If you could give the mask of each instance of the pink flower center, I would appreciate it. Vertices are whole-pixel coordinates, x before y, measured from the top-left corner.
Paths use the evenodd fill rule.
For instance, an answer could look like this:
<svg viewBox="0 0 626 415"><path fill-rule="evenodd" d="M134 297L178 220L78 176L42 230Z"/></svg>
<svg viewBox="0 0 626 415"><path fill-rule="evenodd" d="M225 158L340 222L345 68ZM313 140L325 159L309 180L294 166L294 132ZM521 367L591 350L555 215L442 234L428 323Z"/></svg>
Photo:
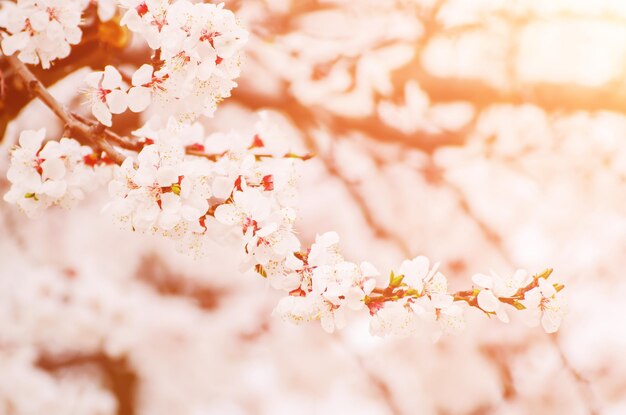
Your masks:
<svg viewBox="0 0 626 415"><path fill-rule="evenodd" d="M214 38L223 35L219 32L207 32L205 29L199 39L201 41L208 41L213 48L215 48L214 43Z"/></svg>
<svg viewBox="0 0 626 415"><path fill-rule="evenodd" d="M269 191L270 191L274 190L274 186L273 175L267 175L262 178L262 183L264 190Z"/></svg>
<svg viewBox="0 0 626 415"><path fill-rule="evenodd" d="M101 102L106 103L106 97L110 92L111 94L112 90L102 88L101 86L97 91L97 95Z"/></svg>
<svg viewBox="0 0 626 415"><path fill-rule="evenodd" d="M148 12L148 7L146 3L144 2L143 2L137 6L135 10L136 10L139 16L142 17Z"/></svg>
<svg viewBox="0 0 626 415"><path fill-rule="evenodd" d="M250 217L246 217L243 224L242 229L244 234L247 233L248 228L252 228L253 234L254 234L259 230L258 223Z"/></svg>

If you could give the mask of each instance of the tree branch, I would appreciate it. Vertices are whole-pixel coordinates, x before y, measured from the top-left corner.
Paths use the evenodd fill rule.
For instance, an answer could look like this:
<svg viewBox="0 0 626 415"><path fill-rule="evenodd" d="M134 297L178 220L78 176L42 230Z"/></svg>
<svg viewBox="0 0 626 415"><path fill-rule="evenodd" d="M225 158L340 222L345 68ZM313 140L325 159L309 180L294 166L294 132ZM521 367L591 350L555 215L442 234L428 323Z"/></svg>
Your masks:
<svg viewBox="0 0 626 415"><path fill-rule="evenodd" d="M119 136L106 128L101 124L89 121L68 111L64 106L55 99L41 82L28 68L28 67L15 56L5 56L6 60L33 95L38 98L62 120L68 130L76 134L75 138L85 144L90 144L107 153L108 156L118 164L120 164L125 160L126 156L116 150L108 140L114 141L120 145L125 144L132 145L132 142Z"/></svg>
<svg viewBox="0 0 626 415"><path fill-rule="evenodd" d="M125 136L121 136L98 122L90 120L78 114L69 111L51 95L43 84L28 68L24 63L14 56L6 56L5 58L16 74L24 83L31 93L42 101L64 123L66 128L75 134L75 138L82 143L99 149L105 152L115 163L121 164L127 157L115 149L111 143L126 150L138 152L143 148L144 143ZM199 157L203 157L215 161L225 154L210 154L187 148L186 154ZM288 153L283 157L306 160L312 157L311 155L299 155ZM261 154L256 157L273 157L268 154Z"/></svg>

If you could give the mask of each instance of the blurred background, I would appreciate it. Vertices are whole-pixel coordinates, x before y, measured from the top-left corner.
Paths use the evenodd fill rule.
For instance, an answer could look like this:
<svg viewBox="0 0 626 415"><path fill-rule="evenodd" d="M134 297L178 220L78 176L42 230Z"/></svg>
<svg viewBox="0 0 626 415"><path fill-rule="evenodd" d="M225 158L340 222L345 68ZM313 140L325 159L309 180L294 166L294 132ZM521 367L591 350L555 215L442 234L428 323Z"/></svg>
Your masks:
<svg viewBox="0 0 626 415"><path fill-rule="evenodd" d="M253 128L258 110L268 110L280 129L318 156L301 167L301 202L298 229L305 244L323 231L338 230L346 258L355 261L369 260L384 272L421 253L440 263L454 290L470 287L473 273L493 271L504 274L521 267L537 273L551 266L556 279L565 283L569 310L559 333L551 336L513 321L509 326L470 312L466 331L433 344L429 339L380 339L369 336L366 319L355 319L344 331L329 336L316 325L294 327L270 317L278 297L259 276L239 273L237 248L215 243L204 259L194 260L177 253L169 241L119 231L99 212L107 197L103 190L71 212L54 209L33 221L2 201L0 211L0 414L97 415L382 414L514 414L626 414L626 228L626 2L619 0L483 1L449 0L242 0L225 2L251 33L238 89L219 108L214 119L205 122L208 131ZM85 30L84 40L72 57L40 75L57 97L75 108L83 101L76 89L89 65L98 70L106 63L137 65L149 57L142 44L112 22ZM46 126L51 138L63 132L51 112L8 84L1 106L0 192L6 192L7 152L22 129ZM135 129L140 121L131 115L114 119L120 134Z"/></svg>

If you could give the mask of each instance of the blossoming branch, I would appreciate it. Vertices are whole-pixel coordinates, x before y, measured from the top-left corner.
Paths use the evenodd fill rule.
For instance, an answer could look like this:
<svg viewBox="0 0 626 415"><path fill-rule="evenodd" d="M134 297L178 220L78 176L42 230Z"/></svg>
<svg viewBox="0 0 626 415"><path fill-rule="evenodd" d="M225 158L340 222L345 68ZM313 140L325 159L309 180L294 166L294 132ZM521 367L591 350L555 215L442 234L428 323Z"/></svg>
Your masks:
<svg viewBox="0 0 626 415"><path fill-rule="evenodd" d="M520 313L531 326L541 324L548 333L558 330L565 308L560 292L564 286L551 280L551 269L533 276L521 269L510 276L477 274L472 277L472 289L450 293L445 275L423 255L403 262L396 270L384 275L368 262L358 264L344 260L339 248L339 236L334 232L321 233L310 247L303 246L295 233L298 165L312 156L292 151L293 142L262 112L254 135L216 132L207 135L197 119L212 116L219 103L230 95L239 74L242 51L249 35L232 13L221 5L163 0L19 0L15 3L3 3L0 12L1 49L11 71L6 75L18 78L27 90L47 105L65 123L66 131L59 140L45 141L46 129L22 131L17 146L11 152L11 165L6 175L12 186L3 198L34 218L50 206L73 207L90 192L106 186L111 199L103 210L125 229L173 238L179 250L201 256L209 239L236 237L246 258L244 269L253 269L284 294L273 314L294 323L318 321L328 333L345 325L348 312L369 313L372 334L406 336L421 333L428 325L433 338L465 328L464 314L471 308L507 323L510 313ZM88 12L100 23L112 20L142 39L152 51L152 59L128 72L128 66L106 65L102 71L88 73L81 88L95 121L71 112L54 99L26 64L47 69L72 53L72 46L80 43ZM114 115L128 112L141 113L146 121L128 138L113 132Z"/></svg>

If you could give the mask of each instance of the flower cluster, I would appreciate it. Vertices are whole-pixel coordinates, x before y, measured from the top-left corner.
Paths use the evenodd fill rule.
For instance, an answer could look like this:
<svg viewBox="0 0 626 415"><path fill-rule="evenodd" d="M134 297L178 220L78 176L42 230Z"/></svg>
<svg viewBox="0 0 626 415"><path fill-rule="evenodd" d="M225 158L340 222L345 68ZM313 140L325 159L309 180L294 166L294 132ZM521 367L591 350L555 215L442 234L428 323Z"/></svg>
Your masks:
<svg viewBox="0 0 626 415"><path fill-rule="evenodd" d="M233 13L219 5L190 2L186 0L171 2L167 0L144 1L140 0L120 0L121 5L127 9L120 23L134 32L140 34L157 54L158 67L146 64L139 68L132 77L132 87L128 94L130 110L137 112L142 111L153 101L158 103L155 109L167 115L173 115L180 120L194 121L200 115L211 116L222 99L228 97L240 72L240 52L249 35L237 22Z"/></svg>
<svg viewBox="0 0 626 415"><path fill-rule="evenodd" d="M364 262L359 265L344 260L338 249L339 236L332 231L316 237L316 241L306 253L302 252L291 253L294 257L291 261L285 260L282 267L263 268L273 285L288 291L289 295L281 299L273 313L283 319L296 323L318 320L328 333L341 328L346 325L346 313L350 311L359 311L365 308L365 300L380 282L378 270L370 263Z"/></svg>
<svg viewBox="0 0 626 415"><path fill-rule="evenodd" d="M30 217L35 217L51 205L59 205L65 208L71 208L79 201L84 199L85 192L92 190L99 182L101 177L106 176L106 172L98 173L98 165L106 164L107 160L94 153L90 147L80 145L76 140L69 138L63 138L59 141L49 141L41 147L45 136L45 128L36 131L28 130L22 132L19 139L19 146L13 149L11 155L11 165L7 173L7 177L12 184L11 189L4 196L5 201L16 204Z"/></svg>
<svg viewBox="0 0 626 415"><path fill-rule="evenodd" d="M464 328L465 324L463 316L465 305L462 301L455 301L455 297L448 293L446 277L438 269L438 263L431 268L429 260L422 255L412 260L405 260L400 266L397 274L392 273L388 283L378 295L368 298L368 306L375 317L372 321L371 328L374 333L381 335L389 335L405 336L413 334L420 330L419 319L427 325L435 326L433 334L436 339L442 332L455 333ZM389 302L389 298L399 297L397 301Z"/></svg>
<svg viewBox="0 0 626 415"><path fill-rule="evenodd" d="M244 136L234 133L214 133L206 137L200 124L181 124L171 118L164 127L155 121L134 132L144 146L135 157L129 157L119 166L114 166L114 177L108 185L113 199L106 209L122 223L134 230L162 235L181 242L180 246L199 253L206 236L236 235L248 259L247 266L268 279L269 284L287 294L275 308L274 314L294 323L319 321L328 333L345 326L348 312L368 310L371 317L370 328L374 335L414 336L430 325L435 339L442 333L456 333L465 326L464 313L470 306L508 323L508 311L522 310L531 325L541 321L546 331L553 332L557 329L565 309L558 293L564 286L547 282L550 271L531 278L522 270L507 278L478 274L473 277L475 288L469 291L449 293L446 278L425 256L405 261L386 278L370 263L357 264L344 260L338 248L339 238L333 231L320 235L309 249L303 248L295 233L295 163L308 157L292 154L285 138L272 135L265 117L256 128L265 135ZM83 181L77 180L88 168L82 160L91 151L68 139L49 143L40 151L44 130L37 132L23 132L19 148L14 151L9 178L15 185L4 199L19 203L28 213L67 197L78 199L82 197Z"/></svg>
<svg viewBox="0 0 626 415"><path fill-rule="evenodd" d="M428 258L421 256L403 262L396 273L392 272L389 278L383 277L371 264L364 262L360 266L343 260L338 249L338 237L333 231L317 237L316 241L307 252L295 252L298 261L286 260L276 276L276 267L272 268L273 274L267 274L265 267L260 270L270 278L282 277L279 284L272 284L289 292L289 296L283 298L275 309L275 313L284 319L296 323L319 320L325 330L330 332L345 325L345 313L349 310L358 311L366 307L371 315L370 330L374 335L404 337L418 334L427 331L435 341L443 333L458 334L465 326L464 314L468 308L474 307L488 315L496 315L503 322L509 322L506 310L521 310L528 325L537 325L540 319L546 332L551 333L556 331L566 310L564 301L557 294L564 286L547 282L551 270L530 278L524 270L518 270L511 278L502 278L497 275L490 277L479 274L474 276L476 288L470 291L450 293L447 286L447 279L438 269L438 263L431 267Z"/></svg>
<svg viewBox="0 0 626 415"><path fill-rule="evenodd" d="M146 134L142 139L144 146L135 158L129 157L115 170L114 178L109 184L109 191L114 200L105 207L119 222L134 230L180 238L191 235L201 235L205 230L202 225L208 206L208 201L212 195L209 179L211 168L204 160L186 157L184 148L180 142L182 136L189 137L188 132L195 127L183 128L173 121L164 128L155 131L145 126L143 130L138 130L135 134Z"/></svg>
<svg viewBox="0 0 626 415"><path fill-rule="evenodd" d="M542 326L547 333L553 333L557 331L561 323L564 314L566 310L566 304L563 298L556 294L564 287L561 285L548 283L545 279L538 279L535 286L526 292L523 298L519 302L524 306L525 318L528 325L535 326L541 322Z"/></svg>
<svg viewBox="0 0 626 415"><path fill-rule="evenodd" d="M374 266L364 261L359 265L344 260L338 248L339 238L333 231L319 236L309 249L303 248L292 227L296 218L294 162L307 158L290 153L287 144L271 133L266 118L257 124L258 133L252 137L235 134L211 134L204 140L202 129L198 124L182 127L172 119L164 129L145 128L136 132L146 144L135 160L129 158L121 166L117 180L110 187L116 200L114 210L122 221L137 229L185 240L191 235L195 242L206 234L212 235L222 233L238 235L248 260L246 265L268 279L271 285L287 294L276 307L275 314L286 320L298 323L319 320L325 330L331 332L344 326L348 312L367 309L372 317L370 327L373 334L404 336L416 334L430 325L435 339L442 333L456 333L465 327L464 313L470 306L508 323L507 310L524 310L524 315L542 320L545 330L551 332L557 328L565 308L556 294L563 286L547 283L549 272L533 277L520 270L509 278L479 274L473 277L476 288L470 291L449 293L446 277L423 256L404 261L389 278L382 276Z"/></svg>
<svg viewBox="0 0 626 415"><path fill-rule="evenodd" d="M41 64L44 69L49 68L52 61L67 57L70 53L71 46L79 43L83 34L79 27L83 5L80 0L18 0L17 3L4 2L0 14L0 26L11 34L2 40L2 49L5 54L11 55L18 51L18 58L26 63L35 64Z"/></svg>
<svg viewBox="0 0 626 415"><path fill-rule="evenodd" d="M201 247L199 239L206 233L209 224L218 219L225 224L232 225L236 223L244 225L250 239L247 244L249 252L263 257L259 236L263 234L267 243L271 240L280 249L277 237L287 224L295 219L295 213L290 209L274 210L269 194L282 201L292 200L294 194L292 174L293 158L277 165L275 158L285 156L285 146L278 143L267 146L259 136L245 137L234 133L226 134L216 133L205 137L201 124L180 124L172 118L163 127L157 118L135 133L144 146L135 158L129 157L115 171L115 179L108 185L113 201L106 207L119 222L134 230L163 235L180 241L184 247ZM278 219L288 222L279 224Z"/></svg>

